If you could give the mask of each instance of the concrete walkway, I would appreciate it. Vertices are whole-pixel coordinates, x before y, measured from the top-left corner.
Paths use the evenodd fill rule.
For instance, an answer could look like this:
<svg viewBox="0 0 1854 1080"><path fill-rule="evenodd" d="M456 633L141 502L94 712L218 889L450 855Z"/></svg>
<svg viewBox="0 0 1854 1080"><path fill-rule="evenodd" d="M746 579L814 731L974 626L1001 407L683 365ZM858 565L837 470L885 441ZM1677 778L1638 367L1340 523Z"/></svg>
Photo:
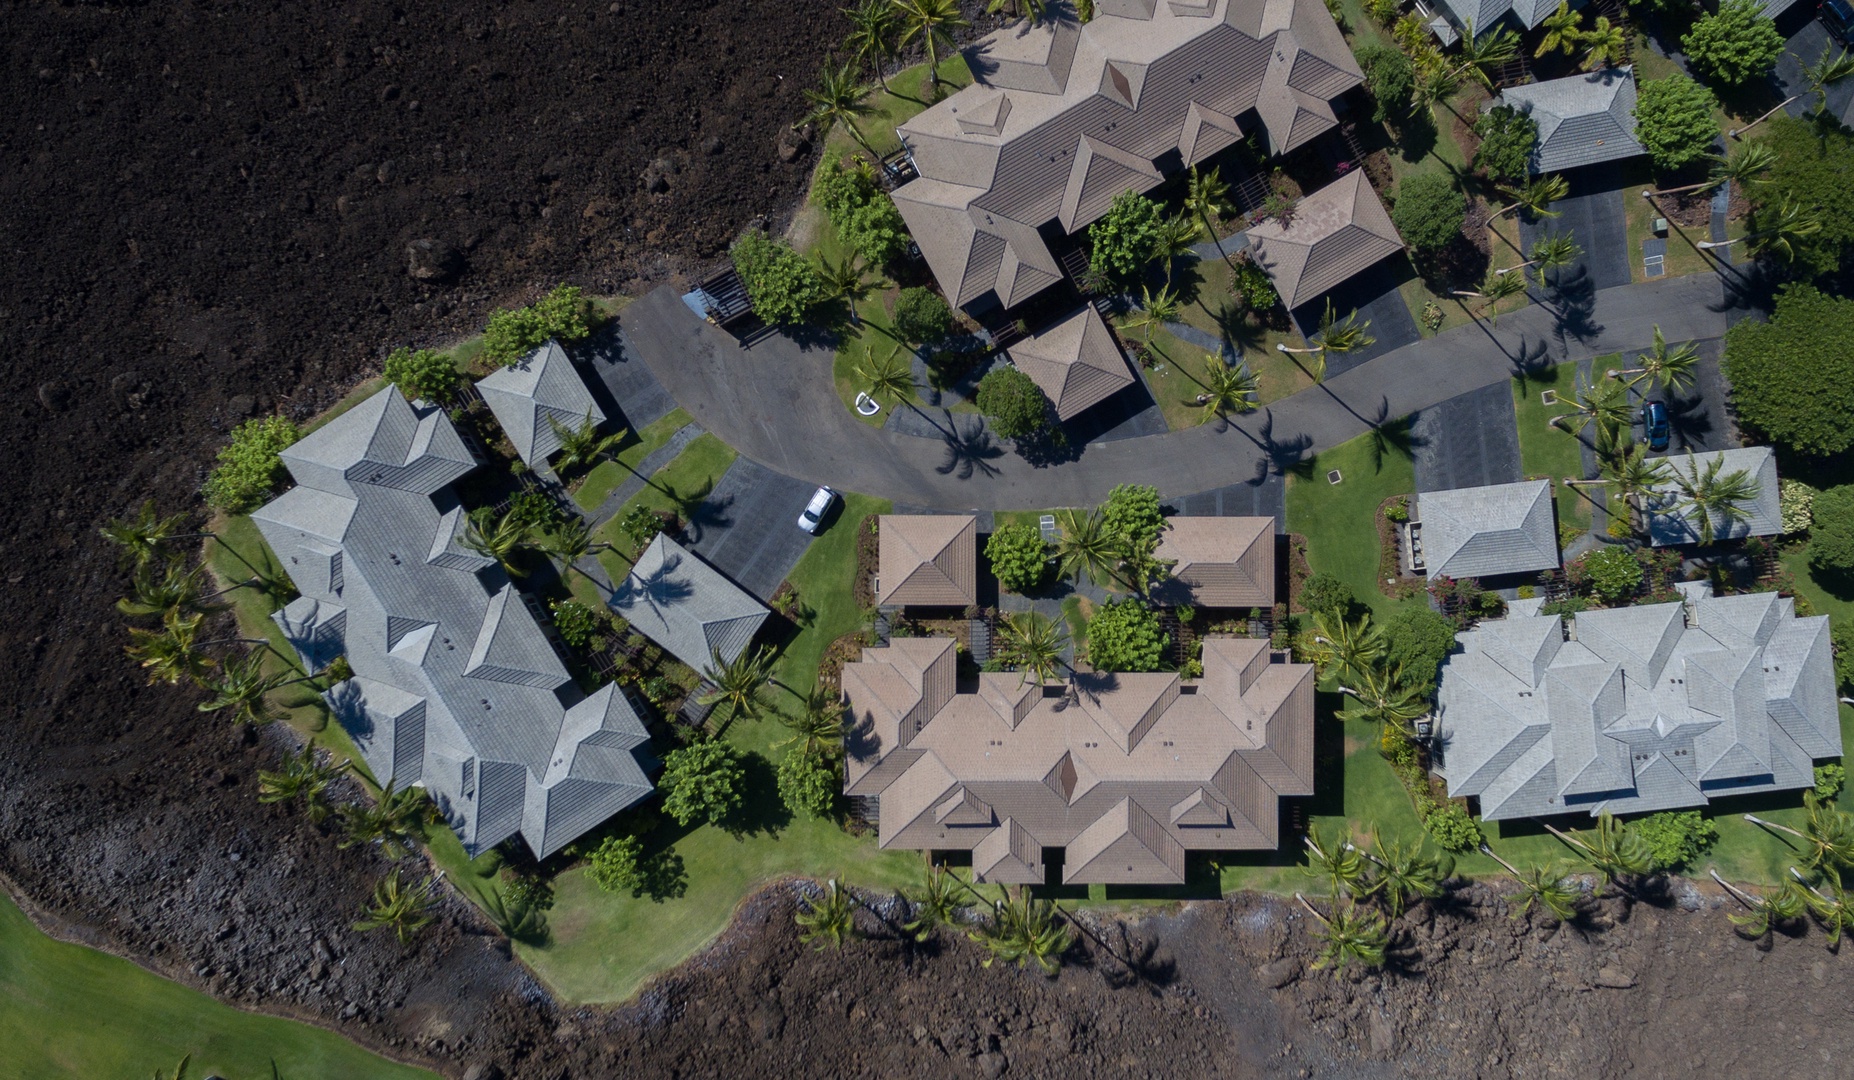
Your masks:
<svg viewBox="0 0 1854 1080"><path fill-rule="evenodd" d="M729 335L694 318L671 288L660 289L629 306L622 314L626 338L669 393L704 427L748 457L791 477L941 510L1031 508L1094 505L1119 483L1152 484L1170 498L1246 482L1259 483L1304 458L1364 433L1372 427L1539 366L1649 346L1657 322L1675 339L1715 339L1747 312L1731 303L1721 276L1704 274L1600 290L1563 325L1554 309L1540 304L1503 316L1497 328L1479 322L1395 350L1233 423L1090 445L1074 459L1033 465L980 429L928 438L872 428L855 420L837 397L831 378L833 343L822 333L804 343L776 335L743 350Z"/></svg>

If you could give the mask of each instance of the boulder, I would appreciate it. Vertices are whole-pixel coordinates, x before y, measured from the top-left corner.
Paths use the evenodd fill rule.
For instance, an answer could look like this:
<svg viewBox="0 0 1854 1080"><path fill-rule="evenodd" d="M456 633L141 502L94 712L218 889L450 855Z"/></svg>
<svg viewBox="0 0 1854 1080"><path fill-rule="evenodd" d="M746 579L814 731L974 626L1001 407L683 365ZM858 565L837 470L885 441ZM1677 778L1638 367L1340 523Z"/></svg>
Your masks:
<svg viewBox="0 0 1854 1080"><path fill-rule="evenodd" d="M454 280L462 271L465 264L463 255L455 246L436 238L420 238L408 243L406 250L408 276L417 281L429 284L438 284Z"/></svg>

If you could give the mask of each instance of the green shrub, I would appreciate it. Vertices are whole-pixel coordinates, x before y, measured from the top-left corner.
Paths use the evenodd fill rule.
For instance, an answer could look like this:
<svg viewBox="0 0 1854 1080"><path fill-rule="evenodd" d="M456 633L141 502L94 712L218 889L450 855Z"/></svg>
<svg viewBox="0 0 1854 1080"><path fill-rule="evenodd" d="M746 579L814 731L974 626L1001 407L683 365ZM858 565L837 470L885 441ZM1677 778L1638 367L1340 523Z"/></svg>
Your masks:
<svg viewBox="0 0 1854 1080"><path fill-rule="evenodd" d="M1026 522L1000 526L991 535L986 545L986 554L995 577L1004 588L1020 593L1033 588L1042 582L1049 568L1049 546L1036 525Z"/></svg>
<svg viewBox="0 0 1854 1080"><path fill-rule="evenodd" d="M526 529L530 534L549 532L565 523L566 511L559 503L542 491L529 489L517 493L511 497L506 517L516 525Z"/></svg>
<svg viewBox="0 0 1854 1080"><path fill-rule="evenodd" d="M1395 25L1400 16L1400 5L1398 0L1364 0L1364 9L1367 15L1382 27L1388 29ZM1363 58L1361 49L1359 57L1362 64Z"/></svg>
<svg viewBox="0 0 1854 1080"><path fill-rule="evenodd" d="M1450 852L1463 852L1474 850L1484 840L1480 826L1464 805L1458 802L1449 801L1438 804L1424 819L1424 827L1439 846Z"/></svg>
<svg viewBox="0 0 1854 1080"><path fill-rule="evenodd" d="M750 229L732 246L730 257L747 291L754 314L770 326L782 326L802 323L813 308L826 299L826 291L812 264L782 239L776 240L757 229Z"/></svg>
<svg viewBox="0 0 1854 1080"><path fill-rule="evenodd" d="M1302 605L1310 612L1317 613L1326 612L1348 617L1360 606L1355 593L1350 586L1336 576L1323 572L1312 574L1305 582L1301 594Z"/></svg>
<svg viewBox="0 0 1854 1080"><path fill-rule="evenodd" d="M1718 838L1717 826L1697 810L1656 813L1633 823L1633 830L1649 847L1656 870L1675 870L1688 865L1701 856Z"/></svg>
<svg viewBox="0 0 1854 1080"><path fill-rule="evenodd" d="M952 331L954 323L952 312L946 301L932 289L922 285L902 289L896 301L894 317L894 331L903 341L916 345L927 344L944 340Z"/></svg>
<svg viewBox="0 0 1854 1080"><path fill-rule="evenodd" d="M1818 491L1803 481L1780 477L1779 484L1780 518L1784 534L1798 534L1810 531L1813 520L1813 505Z"/></svg>
<svg viewBox="0 0 1854 1080"><path fill-rule="evenodd" d="M1580 596L1570 596L1563 599L1540 605L1539 614L1549 616L1555 615L1559 616L1570 615L1589 610L1592 605L1588 599Z"/></svg>
<svg viewBox="0 0 1854 1080"><path fill-rule="evenodd" d="M1836 619L1831 622L1831 639L1837 685L1843 688L1854 688L1854 624L1848 624Z"/></svg>
<svg viewBox="0 0 1854 1080"><path fill-rule="evenodd" d="M978 408L991 422L998 435L1011 439L1023 439L1041 432L1050 426L1051 403L1032 379L1014 367L1002 366L993 369L980 380L975 398Z"/></svg>
<svg viewBox="0 0 1854 1080"><path fill-rule="evenodd" d="M462 379L449 355L427 349L413 350L401 346L390 353L384 365L384 377L410 399L421 400L434 404L443 404L452 397Z"/></svg>
<svg viewBox="0 0 1854 1080"><path fill-rule="evenodd" d="M1107 603L1099 607L1087 626L1087 652L1089 662L1098 670L1106 672L1149 672L1162 670L1169 636L1162 634L1158 614L1135 600L1127 599Z"/></svg>
<svg viewBox="0 0 1854 1080"><path fill-rule="evenodd" d="M1446 247L1461 235L1466 211L1465 197L1445 173L1420 173L1407 178L1398 185L1395 204L1392 211L1392 221L1405 240L1419 251L1434 252Z"/></svg>
<svg viewBox="0 0 1854 1080"><path fill-rule="evenodd" d="M1808 548L1809 563L1814 569L1845 574L1854 572L1854 485L1844 485L1821 492L1814 501L1815 520Z"/></svg>
<svg viewBox="0 0 1854 1080"><path fill-rule="evenodd" d="M639 504L628 510L618 522L619 531L633 542L640 550L650 544L656 536L665 530L665 522L661 514L645 505Z"/></svg>
<svg viewBox="0 0 1854 1080"><path fill-rule="evenodd" d="M1784 50L1784 39L1770 18L1764 16L1761 0L1723 0L1716 12L1702 15L1681 40L1682 49L1695 68L1703 75L1729 87L1743 86L1771 71Z"/></svg>
<svg viewBox="0 0 1854 1080"><path fill-rule="evenodd" d="M1845 128L1780 114L1765 124L1763 141L1778 157L1756 190L1758 202L1777 208L1787 199L1804 208L1816 208L1819 231L1792 239L1794 277L1803 278L1840 271L1854 242L1854 214L1837 212L1846 202L1848 177L1854 174L1854 133Z"/></svg>
<svg viewBox="0 0 1854 1080"><path fill-rule="evenodd" d="M1387 520L1394 523L1403 523L1408 521L1409 517L1408 496L1398 496L1384 507L1384 513Z"/></svg>
<svg viewBox="0 0 1854 1080"><path fill-rule="evenodd" d="M1091 271L1117 282L1125 282L1134 278L1156 257L1164 213L1157 203L1128 189L1116 197L1105 215L1088 227Z"/></svg>
<svg viewBox="0 0 1854 1080"><path fill-rule="evenodd" d="M1354 53L1365 74L1366 87L1374 102L1373 121L1378 122L1396 122L1408 115L1415 81L1414 71L1408 57L1400 50L1380 44L1367 44L1358 48Z"/></svg>
<svg viewBox="0 0 1854 1080"><path fill-rule="evenodd" d="M617 892L638 889L644 882L641 864L642 846L639 838L632 836L608 836L588 857L587 874L602 891Z"/></svg>
<svg viewBox="0 0 1854 1080"><path fill-rule="evenodd" d="M802 747L793 747L782 760L777 771L777 785L781 799L794 813L813 818L826 818L832 816L841 784L835 762L822 753L804 751Z"/></svg>
<svg viewBox="0 0 1854 1080"><path fill-rule="evenodd" d="M888 263L905 252L909 237L905 223L891 199L879 189L872 171L844 167L840 162L827 165L819 173L814 188L814 194L845 246L860 255L868 264L880 266Z"/></svg>
<svg viewBox="0 0 1854 1080"><path fill-rule="evenodd" d="M1591 589L1607 604L1617 604L1631 597L1640 587L1644 574L1642 566L1630 550L1621 546L1606 546L1588 552L1579 559Z"/></svg>
<svg viewBox="0 0 1854 1080"><path fill-rule="evenodd" d="M1233 259L1235 278L1234 285L1235 291L1241 294L1248 309L1257 312L1269 312L1280 302L1278 294L1268 273L1255 262L1246 250Z"/></svg>
<svg viewBox="0 0 1854 1080"><path fill-rule="evenodd" d="M700 819L717 825L740 807L744 796L745 773L740 755L730 744L717 740L705 740L672 750L664 758L664 768L657 786L666 793L663 809L680 824L687 825Z"/></svg>
<svg viewBox="0 0 1854 1080"><path fill-rule="evenodd" d="M1701 159L1710 153L1719 131L1714 114L1718 102L1710 90L1682 74L1675 74L1664 78L1642 81L1634 113L1637 123L1637 139L1648 152L1656 169L1673 172Z"/></svg>
<svg viewBox="0 0 1854 1080"><path fill-rule="evenodd" d="M584 299L581 288L562 283L534 304L523 308L499 310L491 316L484 333L484 354L487 359L504 367L515 364L551 339L566 345L583 339L590 333L590 303Z"/></svg>
<svg viewBox="0 0 1854 1080"><path fill-rule="evenodd" d="M1101 509L1103 521L1110 533L1131 543L1144 543L1156 540L1165 526L1157 488L1149 485L1121 484L1112 489Z"/></svg>
<svg viewBox="0 0 1854 1080"><path fill-rule="evenodd" d="M301 437L300 429L288 418L280 415L245 421L233 430L230 443L219 451L215 468L204 485L203 495L210 506L229 513L243 513L255 508L269 497L286 474L278 454Z"/></svg>
<svg viewBox="0 0 1854 1080"><path fill-rule="evenodd" d="M1779 290L1770 320L1743 319L1727 330L1723 367L1732 387L1732 399L1740 422L1790 450L1811 457L1833 455L1854 446L1854 427L1847 418L1854 415L1854 351L1846 344L1854 339L1854 300L1830 296L1806 284L1791 284ZM1822 504L1826 492L1816 499L1815 518L1820 521L1832 515ZM1854 153L1846 160L1849 171L1854 173ZM1847 176L1839 176L1834 183L1846 185Z"/></svg>
<svg viewBox="0 0 1854 1080"><path fill-rule="evenodd" d="M550 608L553 622L562 639L570 646L583 649L605 625L602 614L588 606L573 600L550 602Z"/></svg>
<svg viewBox="0 0 1854 1080"><path fill-rule="evenodd" d="M1844 766L1838 762L1831 762L1814 767L1814 789L1817 796L1824 800L1834 799L1846 784L1846 771Z"/></svg>
<svg viewBox="0 0 1854 1080"><path fill-rule="evenodd" d="M1510 106L1499 105L1484 113L1475 121L1474 130L1482 141L1475 153L1472 165L1494 179L1513 181L1523 180L1528 174L1530 158L1537 141L1538 122L1529 115Z"/></svg>
<svg viewBox="0 0 1854 1080"><path fill-rule="evenodd" d="M1402 609L1383 624L1388 645L1387 662L1400 668L1406 676L1425 685L1433 685L1440 666L1456 644L1454 624L1448 618L1426 607Z"/></svg>

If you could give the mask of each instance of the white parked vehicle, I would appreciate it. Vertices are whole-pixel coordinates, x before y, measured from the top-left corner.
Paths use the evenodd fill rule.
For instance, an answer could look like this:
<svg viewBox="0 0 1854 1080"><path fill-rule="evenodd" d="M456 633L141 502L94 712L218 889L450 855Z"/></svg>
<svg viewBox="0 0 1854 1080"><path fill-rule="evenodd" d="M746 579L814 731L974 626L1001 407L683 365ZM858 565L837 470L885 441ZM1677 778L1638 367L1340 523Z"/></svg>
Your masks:
<svg viewBox="0 0 1854 1080"><path fill-rule="evenodd" d="M825 519L839 499L838 493L827 486L820 486L814 493L797 520L798 527L809 534L817 534Z"/></svg>

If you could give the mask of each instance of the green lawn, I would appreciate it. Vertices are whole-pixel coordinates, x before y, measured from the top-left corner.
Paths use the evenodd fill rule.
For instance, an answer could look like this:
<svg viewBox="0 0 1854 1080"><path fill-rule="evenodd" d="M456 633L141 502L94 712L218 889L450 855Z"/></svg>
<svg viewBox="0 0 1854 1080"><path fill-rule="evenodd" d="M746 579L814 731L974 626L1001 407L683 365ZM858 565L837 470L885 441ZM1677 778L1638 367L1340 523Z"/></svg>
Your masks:
<svg viewBox="0 0 1854 1080"><path fill-rule="evenodd" d="M1307 537L1309 565L1313 571L1332 574L1347 582L1360 599L1381 615L1418 600L1395 601L1383 594L1377 581L1380 547L1376 527L1376 511L1385 498L1414 491L1413 462L1390 441L1381 443L1368 433L1321 453L1289 475L1286 496L1286 523L1289 531ZM1335 468L1341 472L1342 483L1330 485L1326 474Z"/></svg>
<svg viewBox="0 0 1854 1080"><path fill-rule="evenodd" d="M629 573L629 563L637 553L635 544L619 528L624 516L639 505L662 511L674 510L686 514L686 505L711 490L735 459L737 453L711 433L704 433L690 442L677 457L649 478L649 483L621 507L618 513L597 533L597 539L614 545L616 551L601 552L598 558L616 582Z"/></svg>
<svg viewBox="0 0 1854 1080"><path fill-rule="evenodd" d="M676 408L640 431L629 433L625 444L615 458L598 463L578 484L573 493L574 501L583 511L595 510L610 492L632 476L634 471L645 458L663 446L678 431L693 421L691 415L681 408Z"/></svg>
<svg viewBox="0 0 1854 1080"><path fill-rule="evenodd" d="M272 1063L288 1080L410 1080L435 1074L385 1061L333 1033L301 1023L243 1012L123 960L85 947L59 942L40 933L11 901L0 892L0 1042L7 1046L7 1076L20 1080L142 1077L163 1069L168 1076L183 1055L192 1054L191 1078L217 1073L240 1080L271 1075Z"/></svg>
<svg viewBox="0 0 1854 1080"><path fill-rule="evenodd" d="M1555 483L1561 478L1580 478L1584 475L1578 437L1548 421L1570 412L1576 393L1576 363L1566 363L1535 374L1512 380L1523 472L1526 477L1552 477L1560 522L1588 532L1592 523L1591 500L1605 498L1600 487L1578 489ZM1615 365L1616 356L1597 357L1590 363L1598 377ZM1556 392L1559 402L1547 406L1542 399L1546 391Z"/></svg>
<svg viewBox="0 0 1854 1080"><path fill-rule="evenodd" d="M558 995L575 1002L612 1002L630 997L645 980L685 960L724 929L737 903L762 882L790 875L821 877L839 874L852 883L886 890L916 882L923 866L918 852L879 851L872 837L853 837L831 822L791 818L777 797L773 772L787 734L775 719L729 725L726 738L751 756L748 804L742 819L753 824L739 833L708 825L682 829L669 819L645 837L648 851L667 850L680 861L688 882L685 894L660 900L603 892L576 869L555 879L556 905L549 916L554 939L543 948L521 947L522 956ZM805 606L817 613L782 653L775 676L780 684L802 691L814 684L820 658L830 641L863 625L851 591L856 531L866 515L888 511L887 502L851 493L841 517L815 541L789 577ZM786 690L774 690L780 705L790 707L795 701Z"/></svg>

